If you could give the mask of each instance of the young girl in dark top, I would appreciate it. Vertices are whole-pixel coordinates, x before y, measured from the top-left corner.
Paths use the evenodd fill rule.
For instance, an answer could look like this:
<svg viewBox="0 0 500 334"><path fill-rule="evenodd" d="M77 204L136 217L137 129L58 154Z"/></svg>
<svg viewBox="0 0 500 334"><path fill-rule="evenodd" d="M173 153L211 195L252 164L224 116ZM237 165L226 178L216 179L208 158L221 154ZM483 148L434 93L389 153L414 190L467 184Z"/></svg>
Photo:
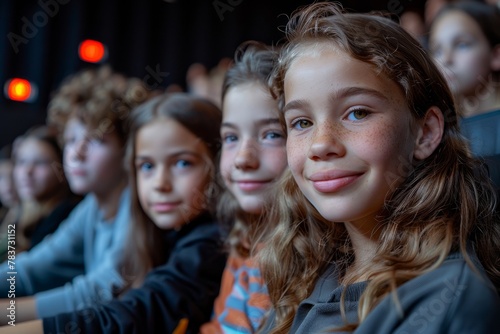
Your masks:
<svg viewBox="0 0 500 334"><path fill-rule="evenodd" d="M157 98L139 108L131 116L131 138L135 138L135 144L129 142L127 151L131 178L132 202L131 214L133 222L122 268L122 274L132 287L137 287L142 284L147 273L153 268L171 261L175 261L175 254L171 254L171 245L165 242L165 231L181 231L191 225L193 220L202 220L213 221L212 215L215 206L218 187L214 181L216 156L220 147L220 141L215 128L221 122L222 114L218 108L202 98L195 98L188 95L174 93Z"/></svg>
<svg viewBox="0 0 500 334"><path fill-rule="evenodd" d="M73 313L67 313L43 320L43 333L53 333L67 330L68 323L86 333L197 333L200 325L209 319L214 299L218 293L221 275L225 263L218 226L215 222L210 211L218 191L214 181L216 156L220 145L219 136L221 113L218 108L206 100L179 93L161 95L138 107L131 116L130 140L127 149L130 170L133 223L122 271L129 287L139 287L125 292L116 300L85 310ZM42 333L42 322L32 322L11 328L32 333Z"/></svg>
<svg viewBox="0 0 500 334"><path fill-rule="evenodd" d="M276 223L260 252L262 270L274 308L274 314L266 324L266 333L320 333L326 331L366 333L492 333L498 330L500 274L498 262L500 243L500 225L494 209L495 197L491 185L475 160L459 130L453 98L444 79L430 57L412 37L391 19L365 14L344 14L334 3L317 3L303 9L291 17L287 27L288 41L283 50L273 79L273 90L279 98L287 133L287 153L290 173L286 173L271 216Z"/></svg>

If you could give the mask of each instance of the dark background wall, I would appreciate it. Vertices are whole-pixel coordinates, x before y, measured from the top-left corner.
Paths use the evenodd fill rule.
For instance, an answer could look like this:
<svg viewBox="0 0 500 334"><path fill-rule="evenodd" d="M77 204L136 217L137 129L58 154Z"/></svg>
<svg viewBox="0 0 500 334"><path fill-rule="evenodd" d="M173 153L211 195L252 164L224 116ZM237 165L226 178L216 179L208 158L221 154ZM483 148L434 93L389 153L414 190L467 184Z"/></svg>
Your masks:
<svg viewBox="0 0 500 334"><path fill-rule="evenodd" d="M275 44L284 36L280 29L287 21L286 15L298 7L313 2L296 0L282 1L248 0L15 0L0 0L0 84L13 77L23 77L36 83L39 89L38 99L30 103L16 102L6 99L2 91L0 98L0 147L9 142L33 125L43 123L46 116L46 108L51 94L65 77L85 67L95 66L80 60L77 53L79 43L86 38L96 39L104 43L108 49L107 63L116 71L150 81L150 85L158 83L162 88L174 82L185 87L185 74L190 63L199 62L211 68L223 57L232 57L235 49L243 41L253 39ZM354 11L386 10L398 14L404 9L415 7L421 8L423 1L409 0L376 0L368 1L343 1L344 6ZM161 72L156 83L151 79L151 72Z"/></svg>

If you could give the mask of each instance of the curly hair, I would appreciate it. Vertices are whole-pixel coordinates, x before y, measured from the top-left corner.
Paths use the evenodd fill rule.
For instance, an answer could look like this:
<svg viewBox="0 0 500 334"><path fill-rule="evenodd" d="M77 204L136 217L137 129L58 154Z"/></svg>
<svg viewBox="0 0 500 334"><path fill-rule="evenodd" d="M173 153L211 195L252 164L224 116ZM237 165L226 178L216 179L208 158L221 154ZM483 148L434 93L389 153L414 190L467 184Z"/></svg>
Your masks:
<svg viewBox="0 0 500 334"><path fill-rule="evenodd" d="M358 314L361 323L382 298L395 291L398 286L439 266L451 251L461 251L470 267L475 268L466 250L470 245L496 288L500 288L500 275L497 252L500 247L500 231L495 194L487 176L469 150L466 139L460 134L454 102L447 84L430 57L417 41L390 19L375 15L346 13L338 5L331 3L315 3L294 13L286 26L287 42L281 53L273 75L272 88L282 109L284 102L284 78L293 61L311 46L328 45L341 51L353 58L369 64L398 85L405 97L414 120L422 119L431 106L437 106L444 114L444 131L442 140L434 152L426 159L417 161L402 183L390 193L379 215L381 234L376 254L369 273L369 282L359 302ZM277 224L258 256L275 311L275 326L271 333L285 333L289 331L299 303L310 294L319 276L330 263L335 263L344 284L353 283L362 273L346 274L346 269L353 261L354 253L344 225L325 221L301 192L290 172L282 179L283 187L277 195L277 205L270 209L270 220ZM341 330L354 330L359 324L345 325Z"/></svg>
<svg viewBox="0 0 500 334"><path fill-rule="evenodd" d="M127 136L126 119L132 109L156 93L147 89L142 81L136 78L127 78L120 74L113 72L109 66L103 66L97 69L85 69L65 79L50 101L48 107L47 123L55 125L62 134L67 121L75 116L92 130L99 130L100 134L115 131L124 144Z"/></svg>

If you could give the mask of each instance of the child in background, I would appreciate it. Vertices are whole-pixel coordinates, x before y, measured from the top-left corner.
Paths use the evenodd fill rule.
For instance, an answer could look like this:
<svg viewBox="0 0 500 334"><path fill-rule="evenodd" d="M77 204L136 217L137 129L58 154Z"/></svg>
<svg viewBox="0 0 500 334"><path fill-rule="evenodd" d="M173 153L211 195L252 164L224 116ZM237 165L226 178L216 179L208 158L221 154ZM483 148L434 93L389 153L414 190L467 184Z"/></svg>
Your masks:
<svg viewBox="0 0 500 334"><path fill-rule="evenodd" d="M59 146L57 132L52 128L44 126L39 126L29 130L21 137L17 139L17 146L14 161L14 168L13 172L16 189L21 201L21 215L16 224L16 255L24 250L29 250L38 244L48 235L53 233L78 203L77 197L72 194L65 176L62 170L62 150Z"/></svg>
<svg viewBox="0 0 500 334"><path fill-rule="evenodd" d="M495 197L491 184L471 155L466 142L460 134L452 96L444 79L432 59L418 43L396 23L386 18L365 14L346 14L334 3L317 3L304 8L292 16L286 29L288 39L276 68L272 87L279 99L287 132L287 154L290 172L285 175L284 186L268 219L277 223L258 254L262 271L274 308L274 314L266 324L266 330L272 333L318 333L328 331L364 333L497 333L500 314L498 253L500 246L500 227L494 207Z"/></svg>
<svg viewBox="0 0 500 334"><path fill-rule="evenodd" d="M437 62L442 66L444 74L456 98L462 116L467 118L480 114L491 112L500 109L500 24L500 10L493 6L473 1L462 1L444 6L433 21L430 31L430 50Z"/></svg>
<svg viewBox="0 0 500 334"><path fill-rule="evenodd" d="M13 177L12 145L7 145L0 149L0 201L1 205L0 212L0 261L2 262L7 259L9 247L8 237L9 233L9 225L14 225L19 218L20 210L19 198L15 189Z"/></svg>
<svg viewBox="0 0 500 334"><path fill-rule="evenodd" d="M57 125L64 133L64 170L72 192L81 195L87 194L55 232L31 250L15 257L16 281L16 323L87 307L99 301L112 299L114 291L125 284L117 268L122 256L130 219L127 175L123 165L126 135L125 119L131 107L148 97L148 92L138 79L129 79L114 73L106 66L97 70L85 70L66 80L49 105L49 123ZM6 298L9 290L7 261L0 266L1 274L0 289ZM10 299L4 299L0 303L4 311ZM2 315L0 320L3 324L12 319Z"/></svg>
<svg viewBox="0 0 500 334"><path fill-rule="evenodd" d="M447 4L448 4L455 1L456 0L425 0L424 11L424 22L426 27L429 28L432 23L435 17L441 8ZM483 0L479 0L477 1L481 1Z"/></svg>
<svg viewBox="0 0 500 334"><path fill-rule="evenodd" d="M125 291L120 299L82 311L58 315L43 321L43 333L63 333L70 322L83 333L198 333L200 324L208 320L218 291L222 272L226 258L221 249L221 238L218 224L214 221L211 209L216 199L217 189L215 182L215 162L220 145L219 132L222 113L216 106L204 99L180 93L159 96L138 107L131 116L131 132L127 152L131 181L132 213L133 221L122 266L122 270L129 286L138 288ZM38 321L30 324L16 326L12 332L42 333L42 323Z"/></svg>
<svg viewBox="0 0 500 334"><path fill-rule="evenodd" d="M400 16L399 22L402 28L406 30L409 34L417 40L425 47L427 45L426 30L424 20L422 16L418 10L412 8L403 11Z"/></svg>
<svg viewBox="0 0 500 334"><path fill-rule="evenodd" d="M225 224L233 225L229 238L230 254L223 277L220 294L214 306L215 313L211 322L204 325L201 329L201 334L220 333L255 333L270 306L265 286L260 275L260 271L251 254L254 236L259 231L258 224L259 220L266 224L263 207L270 200L269 193L286 166L285 135L280 123L277 102L271 97L267 82L275 62L277 54L270 47L254 42L248 42L240 46L236 53L234 66L227 71L223 87L223 121L221 129L222 145L220 170L226 188L218 207L218 213Z"/></svg>
<svg viewBox="0 0 500 334"><path fill-rule="evenodd" d="M471 149L474 154L483 158L487 164L490 174L500 193L500 8L478 2L468 1L450 4L445 6L440 10L432 24L430 32L430 50L436 60L443 68L443 72L458 103L462 118L460 122L463 134L470 140Z"/></svg>

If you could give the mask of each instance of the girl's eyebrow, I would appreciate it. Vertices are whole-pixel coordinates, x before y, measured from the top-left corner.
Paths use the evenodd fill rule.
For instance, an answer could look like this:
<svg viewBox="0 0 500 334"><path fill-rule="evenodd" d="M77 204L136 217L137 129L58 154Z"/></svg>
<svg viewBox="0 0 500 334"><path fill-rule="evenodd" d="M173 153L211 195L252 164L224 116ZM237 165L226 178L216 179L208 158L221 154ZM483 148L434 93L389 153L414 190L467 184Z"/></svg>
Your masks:
<svg viewBox="0 0 500 334"><path fill-rule="evenodd" d="M184 155L189 155L197 157L203 156L197 152L189 150L181 150L179 151L170 152L168 155L170 158L179 156ZM146 160L151 159L150 155L146 154L141 154L143 155L137 155L135 158L135 160Z"/></svg>
<svg viewBox="0 0 500 334"><path fill-rule="evenodd" d="M280 124L280 121L278 117L274 118L271 118L261 119L256 122L256 124L260 126L276 124Z"/></svg>
<svg viewBox="0 0 500 334"><path fill-rule="evenodd" d="M374 89L361 87L347 87L339 90L335 92L332 96L333 100L341 99L353 96L360 95L369 95L379 99L386 100L388 100L387 96L386 96L379 91Z"/></svg>
<svg viewBox="0 0 500 334"><path fill-rule="evenodd" d="M236 129L237 128L236 125L235 125L232 123L227 122L223 122L221 125L221 127L227 127Z"/></svg>
<svg viewBox="0 0 500 334"><path fill-rule="evenodd" d="M281 111L285 114L288 111L292 109L302 109L309 104L304 100L300 100L300 99L298 100L294 100L288 103L283 107L283 111Z"/></svg>
<svg viewBox="0 0 500 334"><path fill-rule="evenodd" d="M332 93L330 99L334 101L347 98L352 96L361 95L369 95L382 100L388 101L388 97L383 94L377 90L369 88L359 87L346 87ZM283 114L292 109L305 109L308 105L307 101L299 99L300 100L294 100L285 105L283 109Z"/></svg>
<svg viewBox="0 0 500 334"><path fill-rule="evenodd" d="M274 118L266 118L260 119L253 123L256 124L258 126L262 126L272 124L279 124L280 122L278 117ZM223 122L221 125L221 127L227 127L231 128L236 129L239 127L234 124L229 122Z"/></svg>

